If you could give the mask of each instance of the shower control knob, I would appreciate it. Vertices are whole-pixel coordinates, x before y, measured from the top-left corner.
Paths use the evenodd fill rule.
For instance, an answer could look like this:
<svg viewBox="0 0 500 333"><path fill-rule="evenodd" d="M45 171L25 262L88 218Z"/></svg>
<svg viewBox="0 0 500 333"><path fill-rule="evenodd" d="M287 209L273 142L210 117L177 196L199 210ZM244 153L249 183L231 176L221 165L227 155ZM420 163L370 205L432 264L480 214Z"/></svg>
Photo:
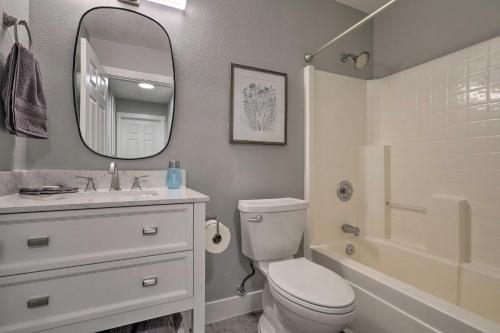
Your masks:
<svg viewBox="0 0 500 333"><path fill-rule="evenodd" d="M342 201L348 201L352 198L353 192L353 188L352 184L349 181L345 180L340 182L337 188L337 194L338 198Z"/></svg>

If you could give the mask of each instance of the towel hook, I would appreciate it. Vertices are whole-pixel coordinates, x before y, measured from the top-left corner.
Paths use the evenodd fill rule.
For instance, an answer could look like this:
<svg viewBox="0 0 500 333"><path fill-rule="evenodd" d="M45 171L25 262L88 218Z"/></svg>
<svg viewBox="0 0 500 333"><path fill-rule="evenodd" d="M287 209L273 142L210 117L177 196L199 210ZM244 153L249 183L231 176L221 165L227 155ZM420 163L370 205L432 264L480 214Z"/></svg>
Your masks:
<svg viewBox="0 0 500 333"><path fill-rule="evenodd" d="M20 20L4 12L3 15L3 24L7 27L15 26L14 27L14 35L16 43L19 43L18 30L18 26L21 25L25 26L29 40L29 48L31 51L32 47L32 38L30 30L28 24L25 20Z"/></svg>

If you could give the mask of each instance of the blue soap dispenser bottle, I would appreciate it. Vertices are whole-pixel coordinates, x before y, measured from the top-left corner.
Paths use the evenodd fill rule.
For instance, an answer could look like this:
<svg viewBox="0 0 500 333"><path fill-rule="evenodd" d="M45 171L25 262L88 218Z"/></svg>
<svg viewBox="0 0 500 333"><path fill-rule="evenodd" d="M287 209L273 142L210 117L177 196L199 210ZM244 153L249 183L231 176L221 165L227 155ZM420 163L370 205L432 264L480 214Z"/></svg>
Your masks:
<svg viewBox="0 0 500 333"><path fill-rule="evenodd" d="M180 167L180 161L169 161L167 173L167 187L170 189L178 189L181 187L182 183L182 173Z"/></svg>

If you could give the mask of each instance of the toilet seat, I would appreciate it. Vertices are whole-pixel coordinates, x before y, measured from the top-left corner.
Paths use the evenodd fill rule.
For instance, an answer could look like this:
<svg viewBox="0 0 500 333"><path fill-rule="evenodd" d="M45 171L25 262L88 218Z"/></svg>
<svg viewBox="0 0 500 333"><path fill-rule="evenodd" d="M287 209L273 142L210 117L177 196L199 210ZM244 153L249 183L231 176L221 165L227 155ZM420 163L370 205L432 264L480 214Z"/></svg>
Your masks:
<svg viewBox="0 0 500 333"><path fill-rule="evenodd" d="M355 296L352 287L341 277L335 273L327 269L304 258L298 258L273 263L269 264L268 280L270 288L284 298L291 302L310 310L325 314L338 315L350 313L355 310L355 306L354 302Z"/></svg>

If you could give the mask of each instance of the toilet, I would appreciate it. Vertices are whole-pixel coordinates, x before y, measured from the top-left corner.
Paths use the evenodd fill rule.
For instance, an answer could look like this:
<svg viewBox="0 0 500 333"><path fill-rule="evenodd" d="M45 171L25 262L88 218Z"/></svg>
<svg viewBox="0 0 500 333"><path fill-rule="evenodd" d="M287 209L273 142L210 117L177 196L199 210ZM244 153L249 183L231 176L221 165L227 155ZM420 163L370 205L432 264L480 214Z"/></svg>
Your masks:
<svg viewBox="0 0 500 333"><path fill-rule="evenodd" d="M262 298L263 314L259 321L259 333L337 333L349 326L353 319L356 308L354 290L344 279L335 273L304 258L293 258L298 250L306 223L308 202L292 198L277 198L279 199L240 200L238 206L240 213L242 244L242 251L244 255L254 261L259 270L267 277Z"/></svg>

